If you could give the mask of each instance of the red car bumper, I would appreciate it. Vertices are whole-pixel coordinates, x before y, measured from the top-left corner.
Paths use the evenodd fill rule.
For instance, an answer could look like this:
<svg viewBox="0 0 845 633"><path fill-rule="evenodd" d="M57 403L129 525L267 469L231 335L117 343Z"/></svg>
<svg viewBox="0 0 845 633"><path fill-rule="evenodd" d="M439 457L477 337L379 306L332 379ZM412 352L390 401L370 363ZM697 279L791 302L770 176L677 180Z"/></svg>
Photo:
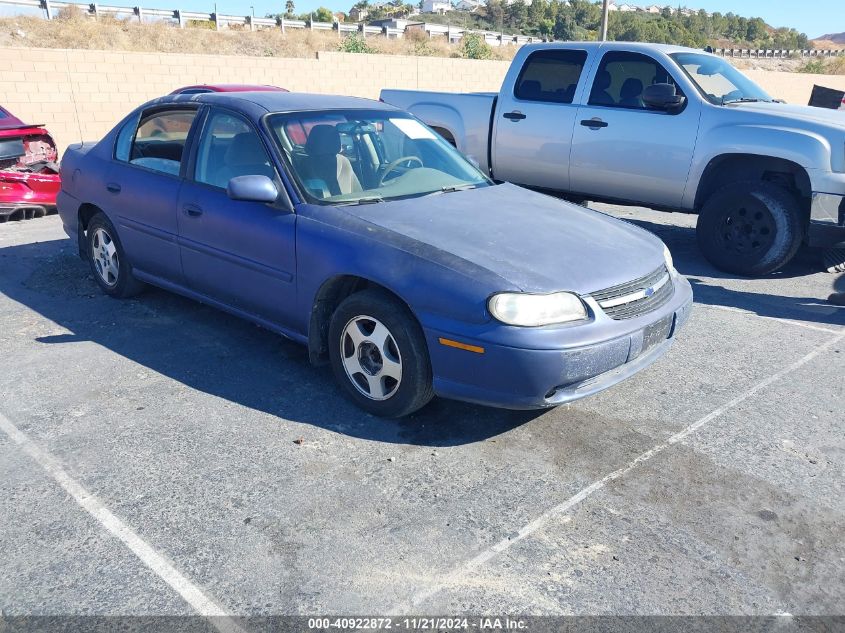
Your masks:
<svg viewBox="0 0 845 633"><path fill-rule="evenodd" d="M55 211L56 197L60 189L60 178L58 174L46 174L5 171L0 171L0 221L20 215L21 219L41 216Z"/></svg>
<svg viewBox="0 0 845 633"><path fill-rule="evenodd" d="M21 219L42 216L55 210L56 197L60 189L60 178L56 163L58 156L53 139L43 127L36 125L25 125L0 107L0 222L10 218Z"/></svg>

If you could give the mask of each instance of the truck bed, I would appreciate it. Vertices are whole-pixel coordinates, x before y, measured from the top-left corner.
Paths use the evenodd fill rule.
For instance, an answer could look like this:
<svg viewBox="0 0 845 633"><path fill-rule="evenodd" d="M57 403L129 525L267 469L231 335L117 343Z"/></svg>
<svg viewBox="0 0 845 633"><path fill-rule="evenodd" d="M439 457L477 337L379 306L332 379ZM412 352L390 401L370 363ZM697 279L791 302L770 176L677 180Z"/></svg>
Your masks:
<svg viewBox="0 0 845 633"><path fill-rule="evenodd" d="M491 127L491 117L499 94L493 92L475 93L457 93L386 89L381 91L381 100L385 102L410 112L424 121L450 141L463 153L478 164L485 173L490 173L489 143ZM453 130L455 135L449 134L444 130Z"/></svg>

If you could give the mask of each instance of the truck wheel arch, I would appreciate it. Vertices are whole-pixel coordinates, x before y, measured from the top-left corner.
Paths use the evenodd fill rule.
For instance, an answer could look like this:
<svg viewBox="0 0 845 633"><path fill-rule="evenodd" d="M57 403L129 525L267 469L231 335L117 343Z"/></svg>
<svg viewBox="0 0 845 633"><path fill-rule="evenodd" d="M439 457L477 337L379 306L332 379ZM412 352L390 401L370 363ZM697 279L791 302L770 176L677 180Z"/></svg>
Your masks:
<svg viewBox="0 0 845 633"><path fill-rule="evenodd" d="M812 192L809 174L804 167L792 161L778 157L738 153L734 154L723 154L712 159L705 168L696 191L694 209L699 212L710 196L724 186L743 181L755 181L771 182L794 192L801 203L802 210L809 216L809 209Z"/></svg>
<svg viewBox="0 0 845 633"><path fill-rule="evenodd" d="M454 147L457 148L457 142L453 133L447 129L442 127L436 126L432 126L432 129L436 132L441 136Z"/></svg>

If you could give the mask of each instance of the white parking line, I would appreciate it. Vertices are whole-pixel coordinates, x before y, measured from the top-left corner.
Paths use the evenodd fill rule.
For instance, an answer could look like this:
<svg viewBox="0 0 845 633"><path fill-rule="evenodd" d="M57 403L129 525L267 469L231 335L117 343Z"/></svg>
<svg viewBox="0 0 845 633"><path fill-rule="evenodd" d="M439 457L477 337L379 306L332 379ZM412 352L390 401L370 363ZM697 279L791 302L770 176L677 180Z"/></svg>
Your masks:
<svg viewBox="0 0 845 633"><path fill-rule="evenodd" d="M0 413L0 429L51 476L78 504L99 522L103 528L123 542L137 557L141 562L174 589L199 615L209 619L210 623L221 633L246 633L226 613L223 609L210 598L195 584L176 569L163 555L158 552L126 524L105 507L103 503L69 475L61 466L58 461L32 441L26 434L15 426L10 420Z"/></svg>
<svg viewBox="0 0 845 633"><path fill-rule="evenodd" d="M813 330L830 333L840 333L842 329L831 328L795 320L761 315L751 311L735 307L712 304L695 303L695 308L702 307L715 309L728 312L737 313L745 315L802 327ZM831 312L834 313L839 309L832 306Z"/></svg>
<svg viewBox="0 0 845 633"><path fill-rule="evenodd" d="M414 594L408 603L395 606L390 611L391 616L411 613L423 602L439 593L450 585L458 584L472 571L538 530L555 518L561 518L574 507L610 483L622 477L641 464L650 460L672 446L680 442L730 409L804 365L832 346L845 339L845 332L820 345L794 363L773 374L662 442L642 453L626 465L594 482L563 502L555 506L522 527L516 534L501 540L470 559L462 563L444 575L433 585Z"/></svg>

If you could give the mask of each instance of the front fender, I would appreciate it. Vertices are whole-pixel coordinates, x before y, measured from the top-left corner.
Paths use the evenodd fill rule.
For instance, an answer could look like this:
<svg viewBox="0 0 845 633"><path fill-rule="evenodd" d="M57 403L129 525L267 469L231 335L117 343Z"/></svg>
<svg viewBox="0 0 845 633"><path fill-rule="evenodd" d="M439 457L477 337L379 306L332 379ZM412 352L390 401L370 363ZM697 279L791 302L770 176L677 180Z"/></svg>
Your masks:
<svg viewBox="0 0 845 633"><path fill-rule="evenodd" d="M345 275L363 278L386 288L407 304L420 322L424 324L428 318L442 317L469 323L482 324L490 319L487 309L487 299L494 291L519 290L497 275L477 265L412 239L352 217L339 214L332 215L329 209L310 207L308 217L301 214L297 224L298 314L301 320L295 328L307 334L312 310L319 290L328 280Z"/></svg>
<svg viewBox="0 0 845 633"><path fill-rule="evenodd" d="M809 173L818 170L831 171L832 148L829 139L816 132L782 126L743 124L732 124L702 130L691 169L687 188L684 195L683 204L684 208L694 208L696 196L702 177L713 160L728 155L755 155L787 160L801 166Z"/></svg>

